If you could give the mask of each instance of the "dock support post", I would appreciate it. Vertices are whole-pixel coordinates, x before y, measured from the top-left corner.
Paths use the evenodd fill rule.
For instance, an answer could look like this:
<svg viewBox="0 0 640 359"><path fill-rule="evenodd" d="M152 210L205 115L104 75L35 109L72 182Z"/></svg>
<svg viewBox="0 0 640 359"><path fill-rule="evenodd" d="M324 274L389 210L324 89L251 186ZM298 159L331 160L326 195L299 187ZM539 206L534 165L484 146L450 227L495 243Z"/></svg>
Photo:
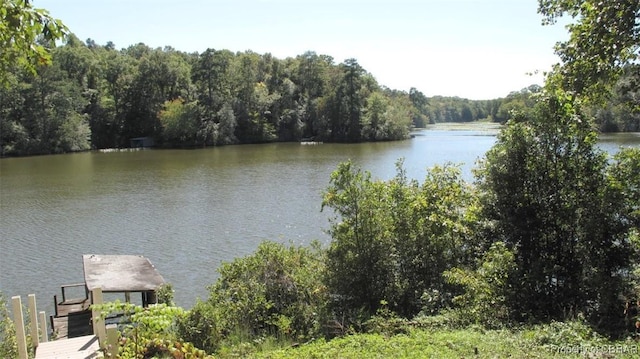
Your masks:
<svg viewBox="0 0 640 359"><path fill-rule="evenodd" d="M58 317L59 313L58 312L58 304L57 295L54 295L54 314L55 312L54 317Z"/></svg>
<svg viewBox="0 0 640 359"><path fill-rule="evenodd" d="M101 345L104 345L106 338L106 332L105 323L104 319L100 318L101 312L97 310L92 310L92 316L93 332L98 338ZM96 288L92 290L92 304L95 305L99 304L103 304L103 296L101 288Z"/></svg>
<svg viewBox="0 0 640 359"><path fill-rule="evenodd" d="M38 325L38 317L36 303L36 299L35 294L28 294L28 305L29 311L30 327L31 339L33 347L37 348L39 344Z"/></svg>
<svg viewBox="0 0 640 359"><path fill-rule="evenodd" d="M24 320L22 308L21 297L19 296L13 296L12 299L14 322L16 329L16 335L18 350L18 354L20 359L28 359L25 330L24 325Z"/></svg>
<svg viewBox="0 0 640 359"><path fill-rule="evenodd" d="M48 340L47 323L46 319L46 315L44 311L40 311L38 314L38 320L40 325L41 341L42 342L47 342Z"/></svg>

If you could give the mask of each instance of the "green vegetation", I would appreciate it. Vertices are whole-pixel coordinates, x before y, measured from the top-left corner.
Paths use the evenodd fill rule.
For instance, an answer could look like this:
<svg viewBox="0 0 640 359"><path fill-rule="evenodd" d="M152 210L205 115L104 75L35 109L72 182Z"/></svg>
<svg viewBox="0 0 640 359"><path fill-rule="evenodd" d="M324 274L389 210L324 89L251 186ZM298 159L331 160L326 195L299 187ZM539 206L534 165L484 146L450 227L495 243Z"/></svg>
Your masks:
<svg viewBox="0 0 640 359"><path fill-rule="evenodd" d="M326 308L329 300L327 291L321 279L324 272L323 252L316 246L311 248L295 247L287 248L280 244L266 242L261 244L254 254L222 265L219 280L209 288L210 295L207 301L199 301L183 320L178 320L178 325L180 336L202 348L212 352L230 344L238 344L244 341L261 340L270 337L274 337L281 341L292 342L308 341L315 337L323 336L327 319Z"/></svg>
<svg viewBox="0 0 640 359"><path fill-rule="evenodd" d="M204 358L208 357L204 351L196 348L191 343L185 343L176 336L174 328L176 321L185 316L185 311L181 308L164 304L158 304L145 308L129 303L122 303L117 301L93 306L92 309L101 310L103 320L107 317L113 315L124 315L127 321L125 325L120 326L121 337L119 343L118 357L123 358L155 357L190 358Z"/></svg>
<svg viewBox="0 0 640 359"><path fill-rule="evenodd" d="M636 358L638 351L637 342L614 342L608 341L594 333L588 327L579 322L555 322L547 325L534 326L517 330L488 330L478 327L462 329L444 328L416 328L407 325L403 333L391 336L376 332L347 336L329 341L320 340L316 342L298 347L254 354L249 357L278 359L293 358L469 358L582 358L586 357L605 358ZM418 320L414 325L420 325Z"/></svg>
<svg viewBox="0 0 640 359"><path fill-rule="evenodd" d="M556 65L548 80L548 85L559 88L575 96L586 98L596 102L606 99L611 88L615 83L625 66L634 63L638 56L640 28L637 23L640 12L640 2L633 0L626 0L610 2L591 0L539 0L539 13L543 15L543 25L556 24L557 19L567 16L573 21L566 26L570 36L568 40L556 43L555 52L563 62Z"/></svg>
<svg viewBox="0 0 640 359"><path fill-rule="evenodd" d="M451 166L432 168L423 184L407 179L400 162L396 177L390 182L372 181L369 174L353 168L351 163L342 163L332 175L330 185L324 195L323 206L331 208L336 215L329 232L333 239L327 252L327 283L331 293L337 294L345 309L364 309L369 313L375 313L382 301L386 301L392 311L407 316L416 315L420 309L420 298L426 290L434 290L446 293L451 291L441 277L443 271L457 265L466 265L476 249L470 234L470 223L461 209L468 207L472 200L470 189L461 179L459 169Z"/></svg>
<svg viewBox="0 0 640 359"><path fill-rule="evenodd" d="M0 358L14 358L18 356L18 348L17 344L14 324L10 315L4 295L0 291Z"/></svg>
<svg viewBox="0 0 640 359"><path fill-rule="evenodd" d="M187 54L169 47L153 49L141 43L117 52L111 43L101 47L88 39L85 45L73 35L67 35L65 44L51 49L52 66L37 66L34 73L21 66L10 66L5 73L8 86L0 90L0 145L2 155L22 155L79 151L95 148L129 147L131 138L152 136L159 145L169 147L185 147L280 141L299 141L310 137L318 141L349 142L396 140L408 138L412 123L412 114L417 111L406 93L386 90L352 58L336 65L331 57L308 52L295 58L278 59L268 54L260 55L249 51L242 53L210 49L201 54Z"/></svg>
<svg viewBox="0 0 640 359"><path fill-rule="evenodd" d="M21 66L9 66L4 73L8 87L0 89L0 147L2 156L69 152L91 149L129 147L131 138L147 136L154 138L156 143L166 147L186 147L310 139L328 142L384 141L408 138L411 127L423 127L428 123L467 122L483 119L505 122L509 107L502 100L478 101L447 97L427 97L415 88L408 93L385 88L353 58L337 65L330 56L307 52L294 58L278 59L269 54L209 49L201 53L184 53L169 47L154 49L140 43L118 51L111 42L101 46L89 39L84 43L70 33L62 45L50 48L51 66L36 66L32 72Z"/></svg>
<svg viewBox="0 0 640 359"><path fill-rule="evenodd" d="M3 0L0 4L0 84L8 85L7 73L16 65L23 69L35 73L37 67L41 65L47 65L51 63L50 49L55 41L63 37L69 31L60 20L52 18L46 10L33 7L29 0Z"/></svg>

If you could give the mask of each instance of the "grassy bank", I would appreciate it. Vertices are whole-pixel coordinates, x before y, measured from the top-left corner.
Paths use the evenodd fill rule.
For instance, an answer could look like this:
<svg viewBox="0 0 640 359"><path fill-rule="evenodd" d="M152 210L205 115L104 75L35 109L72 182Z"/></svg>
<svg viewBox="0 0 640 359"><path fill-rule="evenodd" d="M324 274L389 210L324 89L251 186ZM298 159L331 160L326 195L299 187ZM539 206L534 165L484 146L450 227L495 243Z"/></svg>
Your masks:
<svg viewBox="0 0 640 359"><path fill-rule="evenodd" d="M585 358L638 358L638 342L631 341L613 342L596 337L582 338L567 328L549 331L548 327L515 331L509 330L483 330L479 328L472 328L461 330L410 329L407 333L388 336L381 334L362 334L352 335L328 341L321 340L293 348L268 351L251 355L256 358L285 359L292 358L438 358Z"/></svg>
<svg viewBox="0 0 640 359"><path fill-rule="evenodd" d="M342 358L346 359L365 358L615 358L638 358L640 353L640 341L631 337L623 340L613 341L602 336L595 332L585 323L578 321L554 322L548 324L506 329L486 329L480 326L469 326L461 328L454 324L445 316L437 316L408 321L377 322L378 326L365 333L352 334L330 340L321 339L302 344L293 345L271 338L250 342L237 343L223 348L215 357L220 358L235 358L240 357L270 359L316 358Z"/></svg>

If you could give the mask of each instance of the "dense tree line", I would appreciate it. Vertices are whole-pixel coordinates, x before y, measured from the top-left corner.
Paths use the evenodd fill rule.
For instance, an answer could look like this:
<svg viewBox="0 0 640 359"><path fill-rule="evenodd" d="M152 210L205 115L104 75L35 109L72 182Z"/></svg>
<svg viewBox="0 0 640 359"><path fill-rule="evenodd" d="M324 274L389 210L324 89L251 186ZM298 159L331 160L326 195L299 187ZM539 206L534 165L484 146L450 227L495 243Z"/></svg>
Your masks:
<svg viewBox="0 0 640 359"><path fill-rule="evenodd" d="M404 139L408 137L415 109L408 94L385 90L354 58L336 65L331 57L308 52L294 58L278 59L269 54L262 55L249 51L241 53L210 49L202 53L187 54L169 47L152 49L141 43L118 51L111 42L101 47L90 39L83 43L71 34L64 45L51 49L52 66L37 66L35 74L19 66L11 67L5 76L8 85L0 90L0 121L2 154L9 155L68 152L95 148L128 147L131 138L148 136L165 146L200 146L277 141L298 141L305 138L312 138L318 141L356 142Z"/></svg>
<svg viewBox="0 0 640 359"><path fill-rule="evenodd" d="M346 142L393 140L407 138L410 128L443 122L467 122L485 119L505 121L509 99L476 101L454 97L428 97L413 87L408 93L383 87L353 58L337 65L330 56L308 52L294 58L278 59L269 54L208 49L202 53L184 53L169 47L154 49L140 43L118 51L113 43L100 46L90 39L84 42L69 34L64 44L50 49L51 66L33 66L34 71L28 71L22 66L9 66L3 77L7 84L0 92L1 130L0 145L3 155L18 155L67 152L91 149L129 147L131 138L152 137L162 146L202 146L309 139L321 141Z"/></svg>
<svg viewBox="0 0 640 359"><path fill-rule="evenodd" d="M502 98L482 101L440 96L428 97L414 87L408 93L383 87L353 58L336 65L330 56L308 52L294 58L278 59L269 54L209 49L202 53L184 53L169 47L153 49L141 43L118 51L112 43L101 46L89 39L86 43L69 34L64 45L50 49L51 66L9 66L2 79L7 84L0 89L0 147L2 156L72 152L93 149L129 147L131 138L152 137L158 145L168 147L186 147L310 139L329 142L350 142L394 140L407 138L412 127L423 127L432 123L486 120L504 123L512 111L531 111L541 87L533 85ZM638 99L628 88L638 81L639 72L636 67L629 67L613 90L613 95L606 105L592 106L601 129L634 131L640 128L637 112Z"/></svg>

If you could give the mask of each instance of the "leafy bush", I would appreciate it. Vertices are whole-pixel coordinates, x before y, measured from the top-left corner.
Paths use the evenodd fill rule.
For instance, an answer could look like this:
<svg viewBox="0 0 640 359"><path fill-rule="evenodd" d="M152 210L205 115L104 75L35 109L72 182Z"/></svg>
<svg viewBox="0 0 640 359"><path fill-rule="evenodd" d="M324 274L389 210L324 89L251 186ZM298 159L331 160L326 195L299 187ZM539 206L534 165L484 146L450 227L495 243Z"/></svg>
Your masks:
<svg viewBox="0 0 640 359"><path fill-rule="evenodd" d="M168 306L175 306L174 296L174 292L175 292L171 283L165 283L159 287L156 291L157 299L158 304L165 304Z"/></svg>
<svg viewBox="0 0 640 359"><path fill-rule="evenodd" d="M457 268L444 272L444 276L448 282L464 287L465 293L454 298L454 303L457 304L462 317L475 324L481 324L491 327L499 327L509 322L511 309L508 305L508 300L510 292L509 283L509 277L515 269L514 254L507 248L503 242L495 242L485 254L482 261L475 271Z"/></svg>
<svg viewBox="0 0 640 359"><path fill-rule="evenodd" d="M0 291L0 358L18 358L18 353L16 337L16 330L12 320L10 317L6 301L3 294Z"/></svg>
<svg viewBox="0 0 640 359"><path fill-rule="evenodd" d="M535 326L534 328L523 332L523 336L532 341L538 345L551 346L563 346L580 345L587 343L593 345L606 343L606 339L597 333L586 323L582 319L578 318L577 320L566 321L562 322L554 321L547 324Z"/></svg>
<svg viewBox="0 0 640 359"><path fill-rule="evenodd" d="M443 310L448 308L452 302L452 297L451 293L447 292L444 293L436 289L430 289L432 290L425 291L420 298L419 303L422 309L419 314L421 316L431 316L436 315Z"/></svg>
<svg viewBox="0 0 640 359"><path fill-rule="evenodd" d="M362 308L370 314L375 313L382 301L386 301L390 309L405 317L411 317L419 312L423 293L435 291L442 293L439 299L446 299L452 288L442 278L443 271L468 262L475 254L475 247L470 235L470 228L466 208L472 204L472 192L461 178L459 168L449 165L430 169L423 184L407 179L401 160L397 165L397 176L389 182L371 180L371 174L354 168L351 162L342 163L332 174L330 185L324 193L323 206L333 209L336 215L332 220L330 232L333 239L327 254L327 285L337 297L343 314ZM440 303L432 309L438 310L447 303Z"/></svg>
<svg viewBox="0 0 640 359"><path fill-rule="evenodd" d="M309 248L289 246L267 241L262 243L252 255L223 264L219 270L221 276L215 284L209 288L210 295L207 301L199 301L183 320L179 324L179 332L183 338L209 351L219 350L223 342L259 340L266 337L273 336L285 341L304 341L323 334L326 315L327 291L321 280L324 270L323 253L317 244Z"/></svg>
<svg viewBox="0 0 640 359"><path fill-rule="evenodd" d="M398 317L395 313L388 308L386 301L381 301L381 308L377 311L376 315L372 317L365 323L366 332L381 334L390 337L399 334L406 334L410 326L407 319Z"/></svg>
<svg viewBox="0 0 640 359"><path fill-rule="evenodd" d="M182 308L163 304L153 305L145 308L129 303L124 303L117 301L91 306L94 310L99 310L103 319L113 316L122 316L120 323L120 336L118 357L123 359L134 358L160 357L181 359L186 358L207 358L206 352L195 347L190 343L181 341L176 334L175 322L186 315Z"/></svg>

